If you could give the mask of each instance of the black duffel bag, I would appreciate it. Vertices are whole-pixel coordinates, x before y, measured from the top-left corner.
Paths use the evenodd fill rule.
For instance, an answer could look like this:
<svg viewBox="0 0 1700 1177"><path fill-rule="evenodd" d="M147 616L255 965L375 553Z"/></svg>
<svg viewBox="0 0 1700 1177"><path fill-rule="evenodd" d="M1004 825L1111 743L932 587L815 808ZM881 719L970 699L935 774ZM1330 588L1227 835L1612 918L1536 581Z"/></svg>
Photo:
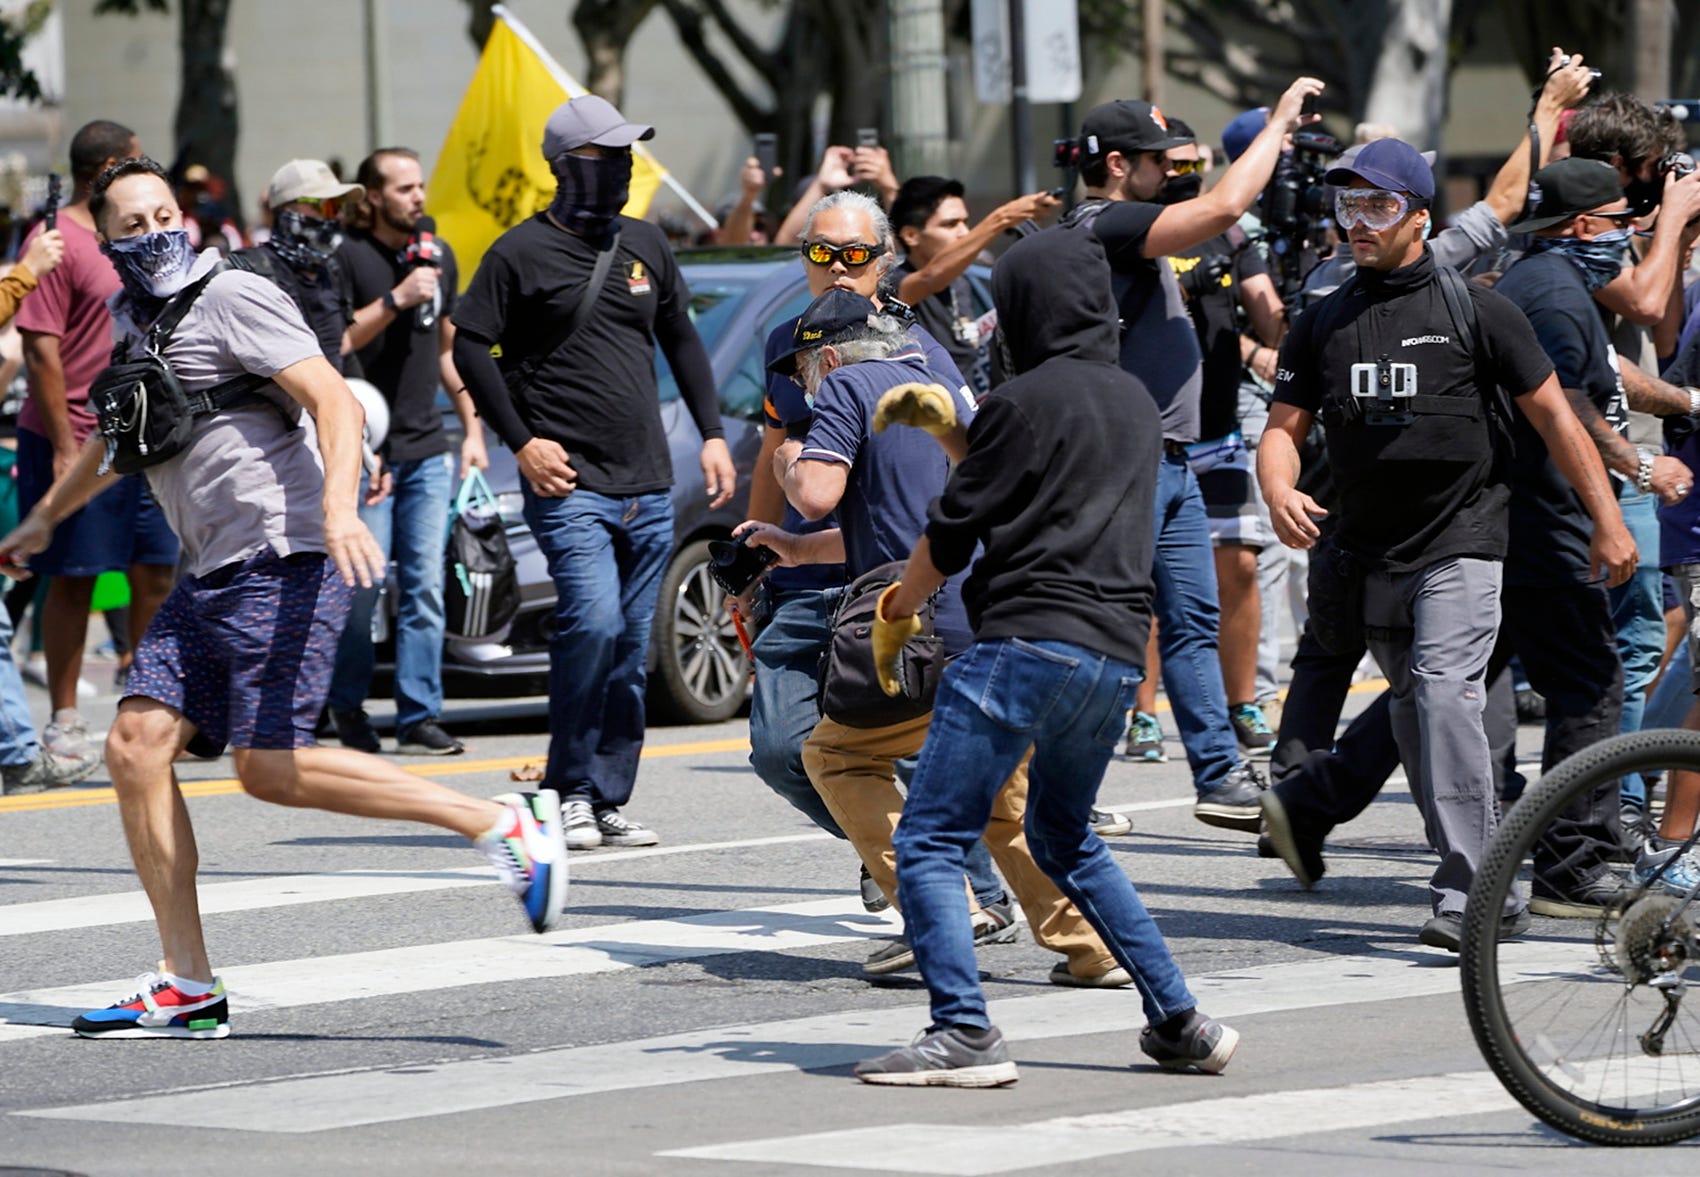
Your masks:
<svg viewBox="0 0 1700 1177"><path fill-rule="evenodd" d="M446 633L463 638L491 638L504 630L518 613L520 597L516 563L510 549L497 500L480 471L474 468L463 482L457 497L445 559L444 596Z"/></svg>
<svg viewBox="0 0 1700 1177"><path fill-rule="evenodd" d="M946 658L941 640L934 631L934 602L930 598L919 613L923 631L905 642L899 662L899 678L904 690L897 696L886 695L879 682L871 639L880 594L902 577L906 562L896 561L877 567L857 578L846 590L834 612L831 643L821 657L818 701L822 715L850 728L885 727L914 719L931 712Z"/></svg>

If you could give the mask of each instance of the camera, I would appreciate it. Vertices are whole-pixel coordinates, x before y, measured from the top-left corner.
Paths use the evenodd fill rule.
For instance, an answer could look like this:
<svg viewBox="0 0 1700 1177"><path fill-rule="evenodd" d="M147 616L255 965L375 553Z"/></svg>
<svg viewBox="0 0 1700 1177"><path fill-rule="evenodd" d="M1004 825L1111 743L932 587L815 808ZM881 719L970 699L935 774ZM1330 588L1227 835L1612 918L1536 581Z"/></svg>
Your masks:
<svg viewBox="0 0 1700 1177"><path fill-rule="evenodd" d="M733 596L740 596L779 559L778 553L764 545L752 544L752 533L734 541L716 540L709 542L710 561L708 567L709 574L723 590Z"/></svg>
<svg viewBox="0 0 1700 1177"><path fill-rule="evenodd" d="M1232 271L1233 259L1230 255L1212 254L1192 259L1171 257L1170 264L1183 291L1189 299L1199 299L1212 294L1220 294L1232 281L1224 281ZM1183 271L1182 266L1189 261L1194 263Z"/></svg>
<svg viewBox="0 0 1700 1177"><path fill-rule="evenodd" d="M1687 152L1677 151L1668 154L1661 159L1658 170L1661 175L1673 174L1680 180L1696 172L1696 162L1693 156Z"/></svg>
<svg viewBox="0 0 1700 1177"><path fill-rule="evenodd" d="M1324 182L1325 173L1345 148L1338 138L1321 131L1300 131L1293 134L1293 149L1282 156L1260 200L1263 233L1276 266L1276 280L1284 297L1292 298L1299 289L1305 270L1304 255L1322 241L1330 217L1329 188Z"/></svg>
<svg viewBox="0 0 1700 1177"><path fill-rule="evenodd" d="M1078 168L1082 152L1081 140L1070 138L1053 140L1053 166L1061 169Z"/></svg>

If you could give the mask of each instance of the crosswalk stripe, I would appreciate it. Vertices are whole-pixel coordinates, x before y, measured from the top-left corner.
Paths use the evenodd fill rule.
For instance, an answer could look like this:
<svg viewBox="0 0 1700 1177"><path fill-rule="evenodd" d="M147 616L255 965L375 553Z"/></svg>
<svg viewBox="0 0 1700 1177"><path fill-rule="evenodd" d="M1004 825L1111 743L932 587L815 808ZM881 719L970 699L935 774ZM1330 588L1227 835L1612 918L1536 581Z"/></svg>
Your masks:
<svg viewBox="0 0 1700 1177"><path fill-rule="evenodd" d="M1281 1091L1023 1123L981 1121L974 1124L897 1124L665 1151L658 1156L974 1177L1164 1149L1234 1145L1428 1120L1507 1111L1518 1105L1489 1071L1379 1081L1340 1087Z"/></svg>
<svg viewBox="0 0 1700 1177"><path fill-rule="evenodd" d="M601 1093L843 1066L907 1042L926 1017L920 1004L902 1009L860 1010L596 1046L546 1049L519 1055L196 1088L192 1100L175 1091L110 1102L15 1112L45 1118L290 1133L306 1133ZM1449 994L1458 989L1455 969L1431 967L1438 954L1401 952L1240 969L1188 979L1201 1007L1223 1020L1293 1010ZM1133 992L1069 991L992 1002L991 1016L1013 1043L1018 1060L1023 1042L1091 1034L1104 1041L1107 1056L1133 1058L1132 1035L1144 1024L1141 1003ZM347 998L349 957L302 961L295 1004L320 999L315 989L331 985ZM1502 945L1502 959L1515 962L1524 977L1540 977L1575 959L1573 951L1560 960L1553 945ZM738 912L748 930L736 951L787 947L783 931L760 932L752 920L770 913ZM481 956L460 961L477 982L503 980L512 958L498 955L488 967ZM229 970L227 978L248 979L254 996L265 996L257 968ZM699 947L677 946L675 957L710 954ZM261 1007L232 993L235 1012ZM591 930L610 940L629 933L604 927ZM698 922L691 931L707 940L711 931ZM623 967L605 956L603 968Z"/></svg>
<svg viewBox="0 0 1700 1177"><path fill-rule="evenodd" d="M256 879L201 885L196 892L202 916L401 894L410 894L490 884L496 876L489 866L435 870L353 871ZM0 937L38 934L153 920L152 910L143 892L131 891L0 906ZM571 854L570 868L574 873L611 863L636 859L756 848L831 839L824 831L719 842ZM19 864L49 860L17 860Z"/></svg>

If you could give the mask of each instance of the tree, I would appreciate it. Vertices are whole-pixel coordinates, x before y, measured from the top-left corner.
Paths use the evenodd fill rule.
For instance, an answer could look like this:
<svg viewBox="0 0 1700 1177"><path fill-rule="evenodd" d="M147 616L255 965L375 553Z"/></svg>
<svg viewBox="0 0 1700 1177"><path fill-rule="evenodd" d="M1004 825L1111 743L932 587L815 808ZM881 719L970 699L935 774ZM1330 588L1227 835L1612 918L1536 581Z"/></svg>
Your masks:
<svg viewBox="0 0 1700 1177"><path fill-rule="evenodd" d="M239 225L244 224L235 176L236 150L239 128L235 81L225 43L232 0L181 0L179 5L180 89L174 123L175 166L201 163L226 184L226 208ZM168 0L97 0L96 14L138 15L143 8L157 12L169 12Z"/></svg>
<svg viewBox="0 0 1700 1177"><path fill-rule="evenodd" d="M33 71L24 64L22 56L26 43L39 32L52 12L52 0L31 0L18 15L0 17L0 96L16 98L36 103L43 98L39 80Z"/></svg>

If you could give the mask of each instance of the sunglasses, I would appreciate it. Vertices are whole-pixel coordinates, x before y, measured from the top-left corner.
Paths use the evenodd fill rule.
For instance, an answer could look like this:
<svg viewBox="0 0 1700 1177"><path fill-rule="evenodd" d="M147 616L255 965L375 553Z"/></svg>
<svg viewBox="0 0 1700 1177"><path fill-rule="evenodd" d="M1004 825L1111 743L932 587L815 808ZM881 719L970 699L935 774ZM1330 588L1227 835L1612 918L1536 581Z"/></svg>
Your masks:
<svg viewBox="0 0 1700 1177"><path fill-rule="evenodd" d="M1341 228L1349 230L1360 222L1372 231L1380 232L1393 227L1413 209L1426 207L1426 201L1408 196L1404 193L1377 189L1343 189L1337 193L1335 200L1335 217Z"/></svg>
<svg viewBox="0 0 1700 1177"><path fill-rule="evenodd" d="M299 198L289 203L312 206L317 209L320 215L327 219L334 219L338 216L346 201L346 197L335 197L333 198Z"/></svg>
<svg viewBox="0 0 1700 1177"><path fill-rule="evenodd" d="M1205 162L1201 158L1196 160L1166 161L1167 170L1178 175L1186 175L1202 173L1205 169Z"/></svg>
<svg viewBox="0 0 1700 1177"><path fill-rule="evenodd" d="M820 241L804 243L803 255L813 265L824 267L840 262L849 268L858 268L866 265L886 252L885 244L871 245L860 243L852 243L841 246L835 246Z"/></svg>

